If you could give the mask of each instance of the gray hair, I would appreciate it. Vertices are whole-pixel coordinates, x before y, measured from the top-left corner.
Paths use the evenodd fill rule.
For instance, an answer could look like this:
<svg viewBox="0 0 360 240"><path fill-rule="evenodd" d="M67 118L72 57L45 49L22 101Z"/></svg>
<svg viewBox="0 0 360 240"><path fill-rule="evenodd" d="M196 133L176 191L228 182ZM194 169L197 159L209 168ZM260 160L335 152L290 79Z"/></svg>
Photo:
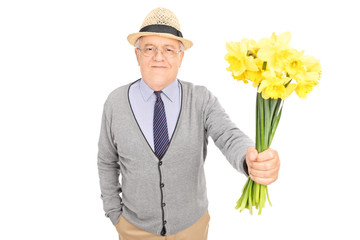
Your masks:
<svg viewBox="0 0 360 240"><path fill-rule="evenodd" d="M139 48L140 44L140 39L143 37L139 37L136 42L135 45L136 48ZM183 43L179 40L178 39L180 46L180 50L183 51L185 50Z"/></svg>

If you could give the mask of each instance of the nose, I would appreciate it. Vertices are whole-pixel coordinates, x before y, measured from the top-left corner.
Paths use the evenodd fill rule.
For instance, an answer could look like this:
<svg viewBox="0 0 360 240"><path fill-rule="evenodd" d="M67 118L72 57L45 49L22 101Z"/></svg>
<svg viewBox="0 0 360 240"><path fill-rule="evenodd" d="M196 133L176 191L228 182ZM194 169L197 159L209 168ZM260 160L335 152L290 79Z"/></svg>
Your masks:
<svg viewBox="0 0 360 240"><path fill-rule="evenodd" d="M154 59L160 61L164 59L165 58L163 54L162 50L156 49L155 56L154 54Z"/></svg>

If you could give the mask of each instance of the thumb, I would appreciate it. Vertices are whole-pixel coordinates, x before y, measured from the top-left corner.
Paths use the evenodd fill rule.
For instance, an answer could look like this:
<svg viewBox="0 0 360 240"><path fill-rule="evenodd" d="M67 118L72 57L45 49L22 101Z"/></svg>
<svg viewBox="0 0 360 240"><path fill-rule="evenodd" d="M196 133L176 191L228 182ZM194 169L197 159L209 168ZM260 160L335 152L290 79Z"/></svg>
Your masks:
<svg viewBox="0 0 360 240"><path fill-rule="evenodd" d="M256 161L258 154L258 152L255 147L249 147L247 151L247 153L246 157L248 161Z"/></svg>

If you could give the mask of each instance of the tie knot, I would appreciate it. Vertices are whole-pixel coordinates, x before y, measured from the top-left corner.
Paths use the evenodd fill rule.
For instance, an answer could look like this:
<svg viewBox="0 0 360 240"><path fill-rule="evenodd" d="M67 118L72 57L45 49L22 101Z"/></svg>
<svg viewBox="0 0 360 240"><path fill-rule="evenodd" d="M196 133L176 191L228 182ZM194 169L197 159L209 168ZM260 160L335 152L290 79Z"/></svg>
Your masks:
<svg viewBox="0 0 360 240"><path fill-rule="evenodd" d="M155 94L157 98L159 98L162 91L154 91Z"/></svg>

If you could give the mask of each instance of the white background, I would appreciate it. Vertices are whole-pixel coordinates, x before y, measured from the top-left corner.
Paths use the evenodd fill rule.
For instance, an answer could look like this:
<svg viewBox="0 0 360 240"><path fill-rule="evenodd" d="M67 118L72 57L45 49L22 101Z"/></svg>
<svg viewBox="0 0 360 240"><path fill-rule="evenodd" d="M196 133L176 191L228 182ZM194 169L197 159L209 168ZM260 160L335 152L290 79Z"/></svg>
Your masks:
<svg viewBox="0 0 360 240"><path fill-rule="evenodd" d="M258 39L287 31L292 33L291 46L319 59L322 65L322 77L319 85L303 101L294 94L286 100L281 120L272 145L280 153L281 165L279 179L268 187L273 208L267 204L261 216L251 215L246 211L240 213L234 208L246 179L230 165L210 137L205 167L208 191L210 220L209 240L242 239L359 239L359 153L358 94L359 82L359 16L355 1L346 0L338 1L275 1L142 1L88 1L73 0L51 1L5 1L0 2L0 192L0 218L1 222L0 239L118 239L116 230L103 213L97 169L97 148L103 103L113 89L138 79L140 75L133 48L126 40L127 35L138 31L147 13L159 6L171 9L179 19L184 37L194 41L194 46L186 52L178 78L206 87L216 95L228 114L238 127L250 136L255 138L255 88L232 79L230 72L226 71L228 64L224 59L226 41L239 41L243 38Z"/></svg>

